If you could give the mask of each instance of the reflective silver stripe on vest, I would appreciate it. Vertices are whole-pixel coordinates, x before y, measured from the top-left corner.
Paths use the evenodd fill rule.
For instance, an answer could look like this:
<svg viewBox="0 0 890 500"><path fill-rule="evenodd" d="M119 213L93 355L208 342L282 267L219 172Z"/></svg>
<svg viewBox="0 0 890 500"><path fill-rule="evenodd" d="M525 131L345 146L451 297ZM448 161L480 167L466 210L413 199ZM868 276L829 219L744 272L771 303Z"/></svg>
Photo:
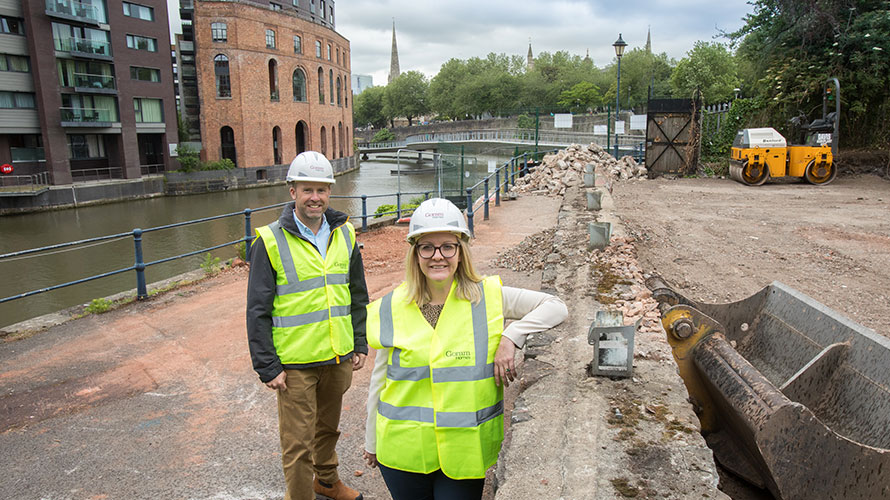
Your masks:
<svg viewBox="0 0 890 500"><path fill-rule="evenodd" d="M428 407L410 406L398 407L382 401L378 402L378 413L383 416L391 420L402 420L429 423L434 423L434 414L433 409Z"/></svg>
<svg viewBox="0 0 890 500"><path fill-rule="evenodd" d="M322 288L327 284L334 285L348 284L348 274L339 273L316 277L301 281L298 276L290 249L283 229L277 221L269 225L278 246L287 284L277 285L276 292L279 296L302 292L315 289ZM351 242L348 228L344 223L341 227L345 244L349 247Z"/></svg>
<svg viewBox="0 0 890 500"><path fill-rule="evenodd" d="M488 329L484 287L481 282L479 285L482 296L480 301L472 307L472 320L474 336L475 360L475 366L469 367L453 367L433 368L432 373L433 383L448 382L473 381L494 377L494 363L487 363L488 353Z"/></svg>
<svg viewBox="0 0 890 500"><path fill-rule="evenodd" d="M350 315L350 306L332 306L330 309L330 317L328 314L328 310L324 310L290 316L272 317L273 326L279 328L296 327L321 322L329 319L329 318L346 316Z"/></svg>
<svg viewBox="0 0 890 500"><path fill-rule="evenodd" d="M494 405L474 412L438 412L436 415L436 427L453 427L470 428L478 426L498 416L503 414L504 409L502 400Z"/></svg>
<svg viewBox="0 0 890 500"><path fill-rule="evenodd" d="M394 331L392 312L392 301L393 291L382 297L380 309L380 342L383 347L393 348L392 359L387 368L387 378L396 381L418 381L430 378L429 366L411 367L401 367L400 362L400 355L402 349L394 347L393 343Z"/></svg>

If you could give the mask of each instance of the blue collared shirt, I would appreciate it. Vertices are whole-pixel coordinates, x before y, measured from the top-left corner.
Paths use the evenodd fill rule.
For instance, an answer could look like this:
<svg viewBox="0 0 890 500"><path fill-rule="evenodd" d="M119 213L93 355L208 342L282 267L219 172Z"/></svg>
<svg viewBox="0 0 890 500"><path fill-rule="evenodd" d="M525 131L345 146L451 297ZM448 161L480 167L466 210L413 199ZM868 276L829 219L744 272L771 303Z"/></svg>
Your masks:
<svg viewBox="0 0 890 500"><path fill-rule="evenodd" d="M314 244L320 253L323 260L326 258L327 244L331 234L331 229L329 224L324 216L322 218L322 222L318 234L313 233L313 231L301 222L294 211L294 219L301 234L310 242Z"/></svg>

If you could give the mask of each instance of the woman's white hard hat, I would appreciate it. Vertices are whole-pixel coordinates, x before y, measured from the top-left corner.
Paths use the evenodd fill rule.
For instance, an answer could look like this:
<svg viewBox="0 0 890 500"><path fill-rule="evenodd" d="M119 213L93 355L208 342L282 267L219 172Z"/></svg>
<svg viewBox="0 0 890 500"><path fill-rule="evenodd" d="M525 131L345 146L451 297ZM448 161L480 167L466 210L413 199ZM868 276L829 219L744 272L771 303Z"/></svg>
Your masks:
<svg viewBox="0 0 890 500"><path fill-rule="evenodd" d="M421 235L437 232L448 232L453 233L468 241L471 236L466 220L461 210L448 200L440 198L432 198L421 203L414 211L410 219L407 240L412 243Z"/></svg>
<svg viewBox="0 0 890 500"><path fill-rule="evenodd" d="M286 178L287 181L308 182L317 182L334 184L336 182L334 178L332 165L324 155L314 151L308 151L298 154L291 163Z"/></svg>

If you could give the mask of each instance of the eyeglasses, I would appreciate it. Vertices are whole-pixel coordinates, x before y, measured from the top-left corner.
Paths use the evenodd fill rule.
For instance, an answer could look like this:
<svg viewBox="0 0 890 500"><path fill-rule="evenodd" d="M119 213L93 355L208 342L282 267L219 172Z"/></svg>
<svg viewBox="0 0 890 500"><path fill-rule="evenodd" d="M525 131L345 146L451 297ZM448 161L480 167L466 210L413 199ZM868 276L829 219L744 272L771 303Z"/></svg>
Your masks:
<svg viewBox="0 0 890 500"><path fill-rule="evenodd" d="M426 259L432 259L436 251L438 250L441 256L446 259L454 257L458 251L459 245L458 243L444 243L444 244L437 246L430 244L421 244L417 245L417 252L420 257Z"/></svg>

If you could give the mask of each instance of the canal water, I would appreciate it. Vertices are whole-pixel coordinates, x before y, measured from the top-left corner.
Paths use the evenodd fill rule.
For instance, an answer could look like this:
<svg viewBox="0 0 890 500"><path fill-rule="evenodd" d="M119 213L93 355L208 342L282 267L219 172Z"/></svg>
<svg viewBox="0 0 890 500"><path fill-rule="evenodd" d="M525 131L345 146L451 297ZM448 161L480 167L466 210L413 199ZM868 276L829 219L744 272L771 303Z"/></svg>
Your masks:
<svg viewBox="0 0 890 500"><path fill-rule="evenodd" d="M53 211L0 217L0 254L142 229L273 205L290 199L285 186L280 185L187 196L162 197ZM427 173L408 173L415 169L433 167L430 160L417 162L417 153L395 160L395 153L373 156L356 171L338 177L331 193L336 196L355 196L368 195L367 208L371 215L380 204L395 204L398 188L404 193L436 192L437 188L454 189L470 187L487 175L490 160L499 167L513 155L513 148L466 149L462 169L459 158L451 158L454 166ZM129 235L121 239L0 260L0 299L132 266L135 260L133 238ZM136 271L123 273L0 304L0 327L136 288ZM243 238L245 231L244 215L239 215L181 227L150 232L143 235L144 262L150 262ZM145 272L147 282L152 283L200 268L206 256L201 254L147 267ZM330 206L349 214L356 228L361 228L361 199L333 198ZM281 208L252 213L251 227L255 228L277 219ZM238 254L233 244L211 252L223 262ZM417 194L402 194L403 205ZM392 175L391 170L407 171L401 175ZM474 197L482 196L481 190L476 190Z"/></svg>

